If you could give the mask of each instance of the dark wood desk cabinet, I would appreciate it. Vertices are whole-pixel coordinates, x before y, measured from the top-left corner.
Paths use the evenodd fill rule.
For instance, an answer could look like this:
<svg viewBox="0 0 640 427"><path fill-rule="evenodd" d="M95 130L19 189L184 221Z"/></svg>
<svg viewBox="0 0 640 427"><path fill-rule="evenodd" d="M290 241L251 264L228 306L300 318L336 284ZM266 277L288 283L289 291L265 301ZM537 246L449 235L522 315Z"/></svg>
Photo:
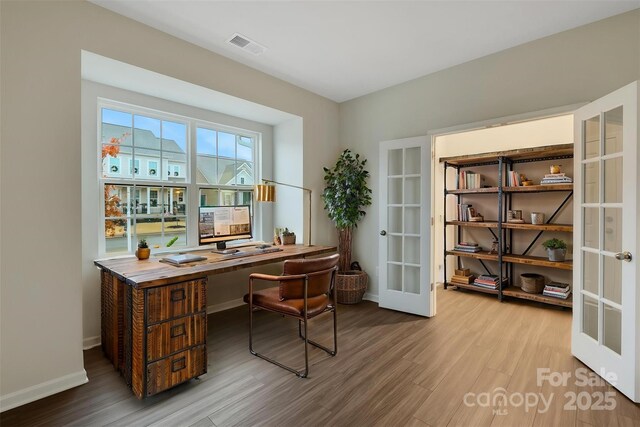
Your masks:
<svg viewBox="0 0 640 427"><path fill-rule="evenodd" d="M136 396L140 398L152 395L199 376L207 372L206 329L206 278L190 280L170 285L142 288L129 286L117 277L103 270L102 275L102 340L105 354L122 374Z"/></svg>
<svg viewBox="0 0 640 427"><path fill-rule="evenodd" d="M292 259L335 252L336 247L291 245L278 252L260 254L242 258L228 258L209 252L199 252L208 259L181 266L175 266L160 262L157 256L143 261L131 258L94 261L101 271L101 335L103 352L122 374L136 396L142 398L153 395L206 373L207 369L206 339L207 335L206 307L207 277L210 275Z"/></svg>

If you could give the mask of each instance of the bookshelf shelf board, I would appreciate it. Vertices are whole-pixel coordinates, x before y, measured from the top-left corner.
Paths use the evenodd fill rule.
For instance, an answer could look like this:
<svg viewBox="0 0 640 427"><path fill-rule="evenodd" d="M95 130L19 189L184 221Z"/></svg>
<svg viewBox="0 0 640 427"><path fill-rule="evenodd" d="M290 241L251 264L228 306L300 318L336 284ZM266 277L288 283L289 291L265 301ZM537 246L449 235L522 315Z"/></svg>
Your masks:
<svg viewBox="0 0 640 427"><path fill-rule="evenodd" d="M449 221L448 220L447 225L451 225L468 227L481 228L497 228L498 224L496 221L475 222L471 221Z"/></svg>
<svg viewBox="0 0 640 427"><path fill-rule="evenodd" d="M549 261L547 257L540 257L520 255L510 254L503 254L502 257L503 261L517 264L521 264L544 267L554 268L558 269L571 271L573 267L573 264L571 260L560 262L553 261Z"/></svg>
<svg viewBox="0 0 640 427"><path fill-rule="evenodd" d="M463 284L451 282L448 282L447 285L450 286L455 286L459 288L472 290L475 291L496 295L498 294L498 290L490 289L477 286L476 286L472 284Z"/></svg>
<svg viewBox="0 0 640 427"><path fill-rule="evenodd" d="M452 255L471 258L487 260L491 260L498 261L498 254L491 254L486 251L478 252L474 253L461 251L451 250L452 251L447 251L447 255Z"/></svg>
<svg viewBox="0 0 640 427"><path fill-rule="evenodd" d="M447 190L447 194L497 194L498 192L498 187L485 187L487 188L467 189L461 189Z"/></svg>
<svg viewBox="0 0 640 427"><path fill-rule="evenodd" d="M562 232L573 232L573 225L569 224L540 224L518 223L512 223L504 222L501 226L506 229L531 230L549 231Z"/></svg>
<svg viewBox="0 0 640 427"><path fill-rule="evenodd" d="M515 162L521 162L573 157L573 144L564 144L560 145L555 145L531 148L524 148L505 151L494 152L439 158L439 162L446 162L450 165L457 166L467 166L489 164L496 164L500 157L507 157Z"/></svg>
<svg viewBox="0 0 640 427"><path fill-rule="evenodd" d="M570 295L568 299L564 300L559 298L555 298L547 296L540 294L533 294L522 291L521 289L517 287L511 286L503 290L503 295L516 298L529 300L555 305L565 307L572 307L572 295Z"/></svg>
<svg viewBox="0 0 640 427"><path fill-rule="evenodd" d="M503 191L507 193L530 193L543 192L566 191L573 191L573 184L550 184L546 185L535 185L527 186L507 187L503 187Z"/></svg>

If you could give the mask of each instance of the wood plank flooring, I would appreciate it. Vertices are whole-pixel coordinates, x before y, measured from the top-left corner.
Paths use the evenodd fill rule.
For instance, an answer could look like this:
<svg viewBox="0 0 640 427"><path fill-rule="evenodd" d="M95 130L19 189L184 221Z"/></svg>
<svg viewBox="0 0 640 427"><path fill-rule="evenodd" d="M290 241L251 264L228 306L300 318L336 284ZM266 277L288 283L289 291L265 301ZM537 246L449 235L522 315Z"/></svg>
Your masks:
<svg viewBox="0 0 640 427"><path fill-rule="evenodd" d="M1 426L235 426L263 425L268 426L634 426L640 426L640 406L631 402L609 385L578 387L572 377L566 387L553 387L547 382L537 383L537 368L573 373L584 366L570 355L571 311L527 301L498 302L495 297L470 292L438 289L438 316L428 319L378 308L376 303L367 302L354 306L339 305L339 352L333 359L318 349L310 350L310 379L301 379L248 353L248 315L246 306L209 316L208 348L209 372L201 378L140 402L135 398L98 348L85 352L85 366L90 380L87 384L1 414ZM257 315L256 349L298 367L302 366L303 347L297 336L296 322L260 311ZM566 392L615 393L615 410L565 409ZM553 396L548 408L541 402L526 408L513 399L502 406L465 405L485 393L494 398L501 390L508 397L526 393L540 393L547 399ZM310 325L310 338L331 344L331 315L324 315Z"/></svg>

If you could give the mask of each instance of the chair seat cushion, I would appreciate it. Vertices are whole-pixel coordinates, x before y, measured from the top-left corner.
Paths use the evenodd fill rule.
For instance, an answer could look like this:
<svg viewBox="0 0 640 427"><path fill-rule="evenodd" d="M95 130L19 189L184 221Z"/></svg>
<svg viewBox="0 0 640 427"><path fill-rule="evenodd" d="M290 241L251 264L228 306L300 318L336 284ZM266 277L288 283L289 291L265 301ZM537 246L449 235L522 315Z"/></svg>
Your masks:
<svg viewBox="0 0 640 427"><path fill-rule="evenodd" d="M294 299L280 300L280 292L278 287L273 287L258 291L254 291L253 296L253 305L259 307L285 314L301 317L304 315L304 299ZM308 298L308 318L312 318L324 312L327 307L330 303L330 298L325 294ZM249 304L249 294L244 295L244 302Z"/></svg>

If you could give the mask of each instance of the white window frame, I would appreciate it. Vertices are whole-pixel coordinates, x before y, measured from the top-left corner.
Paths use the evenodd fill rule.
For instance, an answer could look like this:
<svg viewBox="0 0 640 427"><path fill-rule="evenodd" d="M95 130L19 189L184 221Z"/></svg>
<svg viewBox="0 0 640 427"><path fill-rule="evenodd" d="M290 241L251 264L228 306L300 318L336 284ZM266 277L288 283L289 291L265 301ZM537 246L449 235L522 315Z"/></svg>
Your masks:
<svg viewBox="0 0 640 427"><path fill-rule="evenodd" d="M261 133L203 120L103 98L98 98L97 107L98 182L100 195L99 222L99 255L104 256L112 256L132 254L136 249L132 243L137 242L137 235L129 242L129 250L125 252L106 252L106 241L104 229L105 219L104 186L108 184L130 186L134 192L137 187L155 187L169 191L173 188L185 188L184 201L186 212L186 247L179 247L180 250L198 247L198 208L200 204L200 188L219 189L219 201L222 202L221 198L222 190L231 190L236 191L235 203L239 203L239 194L243 191L253 191L254 185L206 185L197 183L197 151L196 128L201 127L217 131L232 133L238 137L245 137L253 139L253 167L254 183L258 183L260 175L259 148L261 141ZM184 175L180 165L170 165L178 168L179 176L175 177L171 168L171 176L164 176L162 143L159 151L160 157L157 162L155 179L150 179L150 174L142 175L138 166L138 174L133 174L129 177L123 177L121 159L116 157L120 164L119 169L120 177L103 176L101 156L102 148L102 108L118 110L132 114L132 131L133 129L133 115L137 114L156 119L183 123L187 126L186 145L186 164ZM256 217L255 203L252 202L252 224L254 237L261 235L260 224ZM177 248L161 248L157 250L152 249L153 253L174 252ZM158 193L158 204L164 203L164 199ZM182 181L172 181L166 178L180 178ZM135 144L130 155L135 158ZM148 160L147 173L150 169L149 163L156 160ZM237 143L235 157L237 161Z"/></svg>

